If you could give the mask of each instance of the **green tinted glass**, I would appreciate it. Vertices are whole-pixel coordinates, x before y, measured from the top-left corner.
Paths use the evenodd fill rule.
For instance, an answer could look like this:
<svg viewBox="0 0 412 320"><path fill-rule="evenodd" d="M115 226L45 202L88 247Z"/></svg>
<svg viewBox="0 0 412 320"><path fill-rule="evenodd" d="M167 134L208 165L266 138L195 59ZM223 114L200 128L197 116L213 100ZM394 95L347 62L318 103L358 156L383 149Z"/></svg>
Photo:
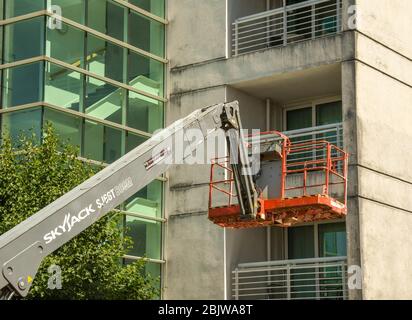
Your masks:
<svg viewBox="0 0 412 320"><path fill-rule="evenodd" d="M50 109L45 107L44 114L44 122L50 122L55 130L61 141L72 145L80 147L81 143L81 118L68 114Z"/></svg>
<svg viewBox="0 0 412 320"><path fill-rule="evenodd" d="M316 123L318 126L338 123L343 121L342 120L342 104L343 103L340 101L329 103L318 105L316 107Z"/></svg>
<svg viewBox="0 0 412 320"><path fill-rule="evenodd" d="M156 15L160 17L164 17L165 11L165 1L163 0L128 0L128 2L136 6Z"/></svg>
<svg viewBox="0 0 412 320"><path fill-rule="evenodd" d="M125 210L127 211L154 218L162 218L162 198L163 184L161 181L155 180L147 186L139 191L125 202Z"/></svg>
<svg viewBox="0 0 412 320"><path fill-rule="evenodd" d="M345 256L347 255L346 234L346 228L345 223L335 223L331 224L321 224L318 229L319 235L319 253L321 257L328 257Z"/></svg>
<svg viewBox="0 0 412 320"><path fill-rule="evenodd" d="M3 82L4 86L3 91L3 107L11 107L41 101L43 100L43 91L42 93L43 82L44 62L39 62L37 63L29 64L3 70Z"/></svg>
<svg viewBox="0 0 412 320"><path fill-rule="evenodd" d="M4 62L8 63L34 57L40 56L44 54L43 47L44 40L45 18L43 17L36 18L18 22L8 25L4 27Z"/></svg>
<svg viewBox="0 0 412 320"><path fill-rule="evenodd" d="M2 133L10 136L15 145L17 145L20 137L22 136L31 136L34 134L38 143L40 141L42 126L42 113L41 107L37 108L3 114L1 117L1 125Z"/></svg>
<svg viewBox="0 0 412 320"><path fill-rule="evenodd" d="M72 71L50 63L46 63L46 73L44 97L44 101L59 107L67 108L72 110L79 111L79 106L82 89L82 76L80 73Z"/></svg>
<svg viewBox="0 0 412 320"><path fill-rule="evenodd" d="M307 108L303 108L292 110L287 111L286 116L287 125L287 129L285 130L294 130L308 128L313 126L312 121L312 109L313 108L309 107Z"/></svg>
<svg viewBox="0 0 412 320"><path fill-rule="evenodd" d="M55 29L46 28L47 32L46 47L46 55L76 67L84 67L84 39L85 35L84 31L78 29L70 26L68 24L62 23L62 29L54 28Z"/></svg>
<svg viewBox="0 0 412 320"><path fill-rule="evenodd" d="M88 26L93 29L107 35L117 39L124 42L124 19L126 10L125 8L110 1L100 0L88 0L88 10L87 14L88 18Z"/></svg>
<svg viewBox="0 0 412 320"><path fill-rule="evenodd" d="M88 33L87 42L87 69L91 72L96 74L102 76L121 82L125 82L125 77L123 73L124 65L124 57L125 49L121 47L94 36Z"/></svg>
<svg viewBox="0 0 412 320"><path fill-rule="evenodd" d="M129 94L127 110L127 126L140 130L147 132L152 133L158 129L163 127L163 103L160 102L154 99L143 96L134 92L129 91Z"/></svg>
<svg viewBox="0 0 412 320"><path fill-rule="evenodd" d="M46 4L45 0L5 0L5 6L6 18L9 18L26 14L37 11L44 10L45 8L45 4Z"/></svg>
<svg viewBox="0 0 412 320"><path fill-rule="evenodd" d="M288 259L299 259L312 258L315 256L314 247L314 230L313 226L306 226L302 227L296 227L288 229Z"/></svg>
<svg viewBox="0 0 412 320"><path fill-rule="evenodd" d="M84 4L84 0L50 0L52 6L57 6L61 8L61 12L62 16L69 19L79 23L84 24L84 11L85 7Z"/></svg>
<svg viewBox="0 0 412 320"><path fill-rule="evenodd" d="M142 219L130 216L126 216L126 234L132 238L134 244L132 249L127 254L140 257L146 257L154 259L161 259L161 223L153 221L147 220Z"/></svg>
<svg viewBox="0 0 412 320"><path fill-rule="evenodd" d="M114 86L110 84L91 77L87 77L86 86L85 109L85 113L89 115L100 119L122 124L123 120L123 103L125 96L125 90Z"/></svg>
<svg viewBox="0 0 412 320"><path fill-rule="evenodd" d="M146 92L156 96L163 96L164 78L164 67L163 63L157 61L129 51L128 58L128 84L135 88Z"/></svg>
<svg viewBox="0 0 412 320"><path fill-rule="evenodd" d="M121 155L122 143L122 134L120 130L116 129L100 124L87 120L85 121L84 136L84 151L83 156L90 159L107 163L111 163L118 159Z"/></svg>
<svg viewBox="0 0 412 320"><path fill-rule="evenodd" d="M129 32L129 37L128 42L132 45L146 51L162 57L164 56L164 25L154 20L152 20L142 15L130 11L129 16L129 24L128 28Z"/></svg>

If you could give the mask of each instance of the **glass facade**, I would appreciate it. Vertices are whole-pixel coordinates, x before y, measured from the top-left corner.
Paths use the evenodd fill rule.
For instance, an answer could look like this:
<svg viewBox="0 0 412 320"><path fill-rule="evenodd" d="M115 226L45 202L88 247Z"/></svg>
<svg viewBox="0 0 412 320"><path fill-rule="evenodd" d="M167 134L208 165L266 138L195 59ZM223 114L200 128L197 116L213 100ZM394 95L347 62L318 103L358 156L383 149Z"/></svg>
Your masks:
<svg viewBox="0 0 412 320"><path fill-rule="evenodd" d="M9 134L16 140L20 133L34 132L41 140L41 131L47 121L52 122L61 139L78 147L82 157L109 164L147 140L155 130L163 127L164 106L165 28L163 21L165 6L164 0L130 0L125 3L109 0L4 0L4 19L15 18L2 27L1 45L2 85L1 89L0 126L2 133ZM144 257L150 259L145 270L155 277L161 276L162 254L163 206L163 180L159 178L133 196L118 208L122 213L126 232L135 242L124 263ZM24 15L46 9L47 4L54 5L66 20L54 25L46 14L27 19Z"/></svg>

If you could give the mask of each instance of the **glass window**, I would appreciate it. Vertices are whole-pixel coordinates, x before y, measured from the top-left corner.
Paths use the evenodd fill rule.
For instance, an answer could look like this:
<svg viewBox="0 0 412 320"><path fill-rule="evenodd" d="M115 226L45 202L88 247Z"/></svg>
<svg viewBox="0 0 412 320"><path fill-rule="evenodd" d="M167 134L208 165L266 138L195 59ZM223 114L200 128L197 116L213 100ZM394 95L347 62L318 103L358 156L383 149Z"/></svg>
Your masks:
<svg viewBox="0 0 412 320"><path fill-rule="evenodd" d="M87 77L86 87L85 108L85 112L89 115L97 118L114 122L122 125L123 113L123 101L126 93L124 89L116 87L112 85L97 79L91 77Z"/></svg>
<svg viewBox="0 0 412 320"><path fill-rule="evenodd" d="M163 183L161 181L155 180L128 199L125 203L125 211L141 214L150 217L159 218L163 216L162 209ZM126 152L129 152L147 140L147 138L136 135L128 132L126 136Z"/></svg>
<svg viewBox="0 0 412 320"><path fill-rule="evenodd" d="M43 55L44 26L45 22L44 16L32 19L18 22L5 26L4 31L5 31L4 62L7 63Z"/></svg>
<svg viewBox="0 0 412 320"><path fill-rule="evenodd" d="M128 83L135 88L149 93L158 96L163 96L164 68L163 63L157 61L129 51L128 58Z"/></svg>
<svg viewBox="0 0 412 320"><path fill-rule="evenodd" d="M164 57L164 25L156 21L136 13L130 11L129 16L129 43L134 46L159 56Z"/></svg>
<svg viewBox="0 0 412 320"><path fill-rule="evenodd" d="M26 14L37 11L44 10L45 8L45 1L43 0L5 0L5 6L6 18L9 18Z"/></svg>
<svg viewBox="0 0 412 320"><path fill-rule="evenodd" d="M42 113L41 107L37 108L3 114L1 119L2 131L3 134L8 134L17 146L19 139L21 135L30 136L35 133L36 141L39 142L41 137L42 123Z"/></svg>
<svg viewBox="0 0 412 320"><path fill-rule="evenodd" d="M87 67L89 71L98 75L113 79L120 82L124 82L125 78L123 74L124 64L123 64L125 49L121 47L94 36L88 33L87 42Z"/></svg>
<svg viewBox="0 0 412 320"><path fill-rule="evenodd" d="M162 218L162 198L163 184L160 180L155 180L147 186L138 192L126 201L125 206L126 211L135 213L143 215L154 218Z"/></svg>
<svg viewBox="0 0 412 320"><path fill-rule="evenodd" d="M336 102L329 103L318 105L316 107L316 125L319 126L323 125L334 124L342 122L342 104L341 100Z"/></svg>
<svg viewBox="0 0 412 320"><path fill-rule="evenodd" d="M78 29L70 26L62 22L62 28L60 29L57 28L53 29L47 28L46 55L50 57L67 63L72 65L76 67L84 67L84 31Z"/></svg>
<svg viewBox="0 0 412 320"><path fill-rule="evenodd" d="M307 107L309 108L303 108L291 110L287 111L286 116L287 125L287 129L285 130L295 130L312 127L312 107Z"/></svg>
<svg viewBox="0 0 412 320"><path fill-rule="evenodd" d="M346 234L346 228L345 223L334 223L332 224L321 224L318 229L319 235L319 253L320 257L339 257L347 255Z"/></svg>
<svg viewBox="0 0 412 320"><path fill-rule="evenodd" d="M116 129L96 123L92 121L87 120L85 121L84 138L84 152L83 156L86 158L107 163L111 163L121 157L122 141L122 134L121 130Z"/></svg>
<svg viewBox="0 0 412 320"><path fill-rule="evenodd" d="M315 257L314 242L314 226L304 226L302 227L294 227L288 229L288 259L300 259L313 258ZM303 270L292 270L291 274L292 290L292 298L310 298L314 296L315 286L315 277L314 275L315 269L308 268Z"/></svg>
<svg viewBox="0 0 412 320"><path fill-rule="evenodd" d="M126 234L132 238L133 242L133 247L128 253L129 255L141 257L145 257L155 259L161 259L161 223L153 221L147 220L142 219L130 216L126 216Z"/></svg>
<svg viewBox="0 0 412 320"><path fill-rule="evenodd" d="M165 1L163 0L128 0L128 2L136 6L154 14L160 17L164 17L165 9Z"/></svg>
<svg viewBox="0 0 412 320"><path fill-rule="evenodd" d="M129 91L128 103L127 110L127 126L140 130L147 132L152 133L158 129L163 127L163 103L158 101L141 95L131 91Z"/></svg>
<svg viewBox="0 0 412 320"><path fill-rule="evenodd" d="M79 107L82 84L82 76L80 73L72 71L50 63L46 63L46 72L44 101L54 105L73 110L79 111Z"/></svg>
<svg viewBox="0 0 412 320"><path fill-rule="evenodd" d="M288 259L299 259L312 258L315 256L314 247L314 230L313 226L305 226L301 227L288 228Z"/></svg>
<svg viewBox="0 0 412 320"><path fill-rule="evenodd" d="M3 107L9 107L42 101L42 94L44 63L39 61L38 63L30 64L7 69L3 71L3 80L4 84L3 97Z"/></svg>
<svg viewBox="0 0 412 320"><path fill-rule="evenodd" d="M161 264L159 263L150 262L146 262L143 270L144 274L149 275L152 279L156 281L154 284L156 289L158 290L157 297L154 299L160 299L160 289L161 281L160 283L161 271ZM137 260L131 259L123 259L125 265L131 264L135 262Z"/></svg>
<svg viewBox="0 0 412 320"><path fill-rule="evenodd" d="M125 8L110 1L98 0L88 0L88 25L89 27L102 33L122 41L124 41L124 27Z"/></svg>
<svg viewBox="0 0 412 320"><path fill-rule="evenodd" d="M81 141L81 125L82 119L78 117L61 112L51 109L45 108L44 113L44 122L49 121L53 126L61 141L73 145L80 147Z"/></svg>
<svg viewBox="0 0 412 320"><path fill-rule="evenodd" d="M62 16L71 20L75 21L79 23L84 24L84 0L51 0L51 5L55 5L60 7L61 8Z"/></svg>
<svg viewBox="0 0 412 320"><path fill-rule="evenodd" d="M157 279L161 276L161 264L157 263L150 262L146 264L145 269L146 274L149 274L152 278ZM159 280L158 285L160 285L160 281ZM160 290L160 287L159 288Z"/></svg>
<svg viewBox="0 0 412 320"><path fill-rule="evenodd" d="M144 137L128 132L126 134L126 153L129 152L147 140L147 137Z"/></svg>

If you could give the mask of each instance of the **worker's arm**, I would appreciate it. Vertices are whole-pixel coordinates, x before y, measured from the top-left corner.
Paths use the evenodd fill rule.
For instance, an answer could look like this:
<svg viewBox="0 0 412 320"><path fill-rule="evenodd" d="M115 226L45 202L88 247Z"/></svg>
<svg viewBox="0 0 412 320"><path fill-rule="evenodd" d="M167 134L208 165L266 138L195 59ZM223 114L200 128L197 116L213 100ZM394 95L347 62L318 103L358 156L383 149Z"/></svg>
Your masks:
<svg viewBox="0 0 412 320"><path fill-rule="evenodd" d="M176 122L130 152L83 183L15 227L0 237L0 290L7 288L10 293L14 292L21 296L26 296L42 260L48 255L62 246L106 214L125 201L166 171L172 162L169 158L175 156L176 146L180 150L189 150L183 159L188 156L215 131L221 129L231 133L233 128L240 133L241 127L239 115L238 102L234 102L212 106L196 111L185 118ZM244 209L244 213L249 214L254 212L253 204L256 200L254 188L251 177L241 177L237 185L238 193L243 195L239 199ZM185 146L175 145L176 135L184 136L187 129L201 129L204 141L184 141ZM243 160L246 153L243 143L228 141L232 148L238 148ZM249 164L245 161L240 167L248 168ZM240 176L239 165L237 171ZM242 139L239 133L238 138Z"/></svg>

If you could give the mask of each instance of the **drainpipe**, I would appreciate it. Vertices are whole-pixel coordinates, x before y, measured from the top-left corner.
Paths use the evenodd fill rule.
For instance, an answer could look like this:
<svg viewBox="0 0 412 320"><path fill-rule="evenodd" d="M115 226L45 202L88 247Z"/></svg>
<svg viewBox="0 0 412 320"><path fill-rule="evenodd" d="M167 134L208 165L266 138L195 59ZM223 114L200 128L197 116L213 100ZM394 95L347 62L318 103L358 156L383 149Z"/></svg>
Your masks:
<svg viewBox="0 0 412 320"><path fill-rule="evenodd" d="M271 120L270 122L271 116L271 102L269 98L267 99L266 100L266 130L264 131L270 131L271 129ZM267 261L271 261L272 257L271 256L271 227L267 227L266 230L267 253Z"/></svg>

